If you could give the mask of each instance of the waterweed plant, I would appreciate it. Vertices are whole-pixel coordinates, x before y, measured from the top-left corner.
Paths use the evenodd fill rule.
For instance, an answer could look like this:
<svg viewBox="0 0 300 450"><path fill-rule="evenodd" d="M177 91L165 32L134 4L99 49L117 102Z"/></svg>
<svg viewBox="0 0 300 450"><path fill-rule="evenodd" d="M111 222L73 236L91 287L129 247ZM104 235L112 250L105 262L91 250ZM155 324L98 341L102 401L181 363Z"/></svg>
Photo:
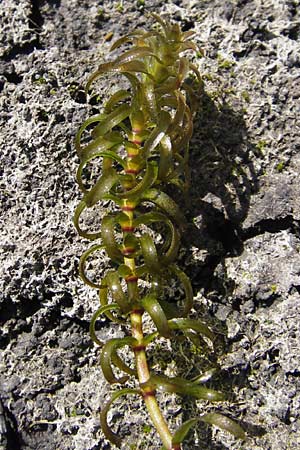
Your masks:
<svg viewBox="0 0 300 450"><path fill-rule="evenodd" d="M103 112L87 119L76 134L76 147L80 162L77 174L77 181L84 195L75 212L74 221L78 234L96 243L81 256L79 267L80 274L85 283L99 291L100 306L91 320L90 331L93 341L102 348L100 357L103 374L108 382L123 385L132 377L136 379L136 388L125 387L114 393L101 410L101 425L106 438L120 448L122 438L110 428L107 417L110 407L120 396L134 394L142 397L165 450L178 450L191 427L199 421L215 425L232 433L238 438L244 439L244 432L236 422L218 413L213 412L190 419L172 433L157 403L158 391L176 393L214 402L224 400L224 394L201 385L201 376L192 381L153 373L147 359L147 347L158 338L175 340L184 337L199 345L199 336L214 342L214 333L205 322L188 318L193 305L193 292L189 278L176 264L182 234L187 226L182 209L172 197L169 191L186 193L190 183L188 157L199 90L203 89L201 77L196 67L183 54L188 50L199 51L191 39L193 32L183 32L177 24L172 24L153 14L160 27L149 32L141 30L134 31L119 39L113 44L111 50L116 50L126 43L127 49L112 61L101 64L88 80L85 92L90 91L94 82L105 73L120 74L127 80L127 86L114 92L105 104ZM107 316L111 321L127 325L127 335L101 343L97 335L96 324L101 315ZM105 250L111 261L111 268L107 270L101 282L90 278L86 263L100 249ZM82 225L82 216L88 208L103 206L104 201L108 206L99 230L91 231ZM181 299L167 298L164 292L174 282L180 285L185 296ZM117 351L125 347L134 355L130 366ZM147 314L153 324L153 330L146 333L144 325Z"/></svg>

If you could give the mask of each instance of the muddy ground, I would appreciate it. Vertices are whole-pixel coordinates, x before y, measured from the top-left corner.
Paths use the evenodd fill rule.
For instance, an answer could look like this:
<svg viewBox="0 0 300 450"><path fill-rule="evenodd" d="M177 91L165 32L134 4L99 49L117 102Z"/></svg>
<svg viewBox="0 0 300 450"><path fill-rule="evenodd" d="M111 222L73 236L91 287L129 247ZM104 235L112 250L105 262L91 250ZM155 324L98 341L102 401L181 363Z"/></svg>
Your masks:
<svg viewBox="0 0 300 450"><path fill-rule="evenodd" d="M77 127L96 108L86 99L83 88L88 76L107 55L112 40L136 28L151 28L153 20L147 13L155 12L180 24L184 30L195 29L195 41L206 55L193 57L205 81L205 89L191 144L192 185L190 194L191 204L186 214L191 224L184 240L179 262L192 280L195 297L194 317L206 317L221 339L215 353L206 358L192 347L183 349L175 344L152 349L151 361L156 370L160 367L193 377L210 367L218 368L209 385L226 392L229 401L215 405L172 396L162 396L161 405L174 428L183 420L210 410L223 412L241 423L247 433L247 442L237 441L224 431L198 424L183 449L286 450L300 448L300 366L299 362L300 256L299 118L300 74L300 21L298 0L211 0L173 1L4 0L0 3L1 201L1 293L1 450L103 450L112 448L100 431L99 411L110 390L99 368L99 350L91 343L88 332L90 319L98 304L96 292L84 286L78 276L78 259L89 244L77 236L72 223L72 214L81 197L74 178L78 162L73 143ZM115 430L124 436L124 449L158 449L159 442L148 421L140 401L133 398L116 405L110 417ZM124 331L104 320L99 333L103 339L119 335ZM101 82L99 94L104 100L116 81L108 77ZM108 265L104 258L99 264L102 273Z"/></svg>

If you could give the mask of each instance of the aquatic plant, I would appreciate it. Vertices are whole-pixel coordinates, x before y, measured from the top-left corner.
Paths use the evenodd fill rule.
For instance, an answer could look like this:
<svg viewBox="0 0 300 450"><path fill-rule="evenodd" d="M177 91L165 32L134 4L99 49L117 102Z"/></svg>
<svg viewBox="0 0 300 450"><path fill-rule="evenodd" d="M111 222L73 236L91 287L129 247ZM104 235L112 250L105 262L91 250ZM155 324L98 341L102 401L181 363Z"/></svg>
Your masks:
<svg viewBox="0 0 300 450"><path fill-rule="evenodd" d="M99 291L100 306L91 320L90 331L93 341L101 347L101 364L104 376L108 382L123 385L131 378L136 378L136 388L125 387L115 392L101 410L101 426L106 437L117 446L121 446L121 437L114 432L108 424L107 415L112 404L123 395L135 394L143 398L152 422L160 436L164 450L178 450L191 427L199 421L216 425L243 439L244 433L240 426L229 418L214 412L186 421L175 433L170 431L157 402L158 391L177 393L211 401L220 401L225 398L222 393L204 386L199 378L193 381L153 373L147 359L147 347L159 338L175 340L184 337L199 345L199 336L214 343L214 333L205 322L188 318L193 305L193 291L189 278L176 264L182 234L187 226L183 211L171 194L187 193L190 181L189 168L189 143L193 129L193 118L197 109L197 100L203 88L201 76L194 64L184 55L187 50L199 51L190 39L194 32L183 32L177 24L172 24L153 14L160 27L149 32L141 30L134 31L119 39L113 44L111 50L116 51L124 44L128 48L113 60L101 64L88 80L85 92L89 93L98 78L109 73L124 76L127 84L112 94L104 105L103 112L87 119L76 134L76 148L80 161L76 179L84 195L75 212L74 223L80 236L95 242L80 258L79 272L84 282ZM131 334L101 342L97 335L96 324L101 315L105 315L113 322L122 323ZM87 262L99 250L105 250L112 263L100 282L90 278L87 269ZM105 205L107 210L97 231L91 231L82 225L82 217L88 209L94 210ZM184 294L182 299L168 298L164 290L173 283L177 283ZM129 365L117 350L125 348L132 352L134 362ZM148 315L155 327L147 334L144 330L144 318Z"/></svg>

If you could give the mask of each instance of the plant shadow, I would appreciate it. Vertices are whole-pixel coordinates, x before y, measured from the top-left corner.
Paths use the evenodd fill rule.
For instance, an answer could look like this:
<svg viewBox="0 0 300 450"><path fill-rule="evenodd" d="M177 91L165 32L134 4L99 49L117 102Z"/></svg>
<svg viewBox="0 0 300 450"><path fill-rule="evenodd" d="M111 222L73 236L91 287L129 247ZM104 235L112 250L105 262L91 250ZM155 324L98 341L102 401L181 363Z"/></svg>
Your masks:
<svg viewBox="0 0 300 450"><path fill-rule="evenodd" d="M233 110L225 101L216 104L205 91L201 98L200 111L194 122L194 132L190 147L191 185L189 192L187 220L189 224L182 238L186 251L182 257L183 262L187 262L187 273L191 280L195 295L199 294L209 298L212 302L223 303L233 292L235 287L234 282L227 277L225 261L226 257L234 257L242 254L246 235L243 229L243 224L249 211L251 196L259 190L260 164L255 164L255 159L261 158L261 153L249 138L242 112ZM218 336L217 348L214 356L208 356L207 362L217 369L217 376L206 386L225 392L227 399L234 402L233 387L240 388L247 386L248 367L243 367L237 375L233 370L223 371L217 368L217 357L230 351L231 344L227 338L225 320L218 320L213 313L202 306L194 305L198 315L215 329ZM226 450L227 446L212 443L212 428L200 422L195 429L199 439L199 446L187 440L182 448L197 450L204 447L210 450ZM182 398L183 421L195 416L198 412L196 402L189 398ZM240 423L250 436L260 436L265 433L264 429L247 423ZM227 406L211 405L213 410L232 416ZM178 358L179 375L185 376L187 369L181 366ZM239 310L239 305L231 304L230 308ZM233 406L232 411L238 412L238 407Z"/></svg>

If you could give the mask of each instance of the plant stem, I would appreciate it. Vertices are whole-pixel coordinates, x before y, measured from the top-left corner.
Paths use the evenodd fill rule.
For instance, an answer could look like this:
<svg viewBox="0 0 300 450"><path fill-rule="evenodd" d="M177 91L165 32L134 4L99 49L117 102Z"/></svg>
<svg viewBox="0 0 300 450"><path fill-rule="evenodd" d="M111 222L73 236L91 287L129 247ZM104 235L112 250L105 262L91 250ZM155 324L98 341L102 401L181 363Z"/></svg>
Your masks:
<svg viewBox="0 0 300 450"><path fill-rule="evenodd" d="M134 349L138 379L145 403L151 419L166 449L171 450L180 450L181 447L172 447L172 436L167 424L161 412L155 396L155 390L148 386L143 388L141 385L148 382L150 378L150 374L148 366L144 342L144 337L142 325L142 320L143 310L138 308L133 310L130 314L132 332L132 336L138 341ZM129 281L128 279L128 291L133 292L137 292L137 280ZM134 258L124 258L124 264L129 265L134 274L135 266ZM134 297L130 300L134 302Z"/></svg>
<svg viewBox="0 0 300 450"><path fill-rule="evenodd" d="M146 387L141 387L141 389L146 406L152 421L166 449L171 450L179 450L181 447L172 447L172 436L167 424L161 412L155 396L155 390L148 386ZM138 342L135 348L136 367L137 367L138 378L140 385L145 383L150 380L150 375L146 356L145 347L143 343L142 316L143 312L139 310L133 311L130 316L132 328L132 335Z"/></svg>
<svg viewBox="0 0 300 450"><path fill-rule="evenodd" d="M131 268L133 276L127 279L128 293L133 309L130 314L132 332L132 336L136 339L137 343L133 349L135 354L136 364L138 379L147 410L154 425L163 443L164 447L168 450L180 450L182 446L172 446L172 435L164 418L161 412L155 396L155 390L151 385L145 385L150 379L150 373L147 361L143 330L142 317L144 311L137 303L138 292L137 279L134 275L136 269L135 258L124 258L124 264ZM135 206L129 201L125 201L122 209L128 220L124 229L133 231L134 210ZM127 158L127 173L133 173L132 185L127 188L134 186L136 178L135 168L131 162L131 158L137 155L140 151L135 148L133 148ZM135 127L130 141L140 145L141 143L140 133L143 131L141 127L139 128ZM128 232L124 232L124 239L127 233Z"/></svg>

